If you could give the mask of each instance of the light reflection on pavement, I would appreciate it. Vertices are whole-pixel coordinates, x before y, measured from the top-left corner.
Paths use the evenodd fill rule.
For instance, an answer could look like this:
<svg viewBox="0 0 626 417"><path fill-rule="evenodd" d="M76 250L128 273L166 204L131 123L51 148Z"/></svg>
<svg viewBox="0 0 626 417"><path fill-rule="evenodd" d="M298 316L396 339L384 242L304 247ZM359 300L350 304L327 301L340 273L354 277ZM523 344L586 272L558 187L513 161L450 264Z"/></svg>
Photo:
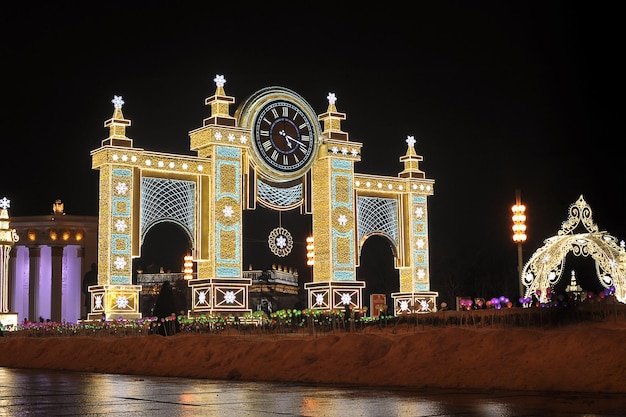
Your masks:
<svg viewBox="0 0 626 417"><path fill-rule="evenodd" d="M77 373L0 368L0 416L122 416L126 417L197 416L339 416L343 417L358 416L511 416L622 416L626 407L625 396L609 395L604 396L561 393L555 396L524 392L463 392L444 390L391 390L247 382L87 373Z"/></svg>

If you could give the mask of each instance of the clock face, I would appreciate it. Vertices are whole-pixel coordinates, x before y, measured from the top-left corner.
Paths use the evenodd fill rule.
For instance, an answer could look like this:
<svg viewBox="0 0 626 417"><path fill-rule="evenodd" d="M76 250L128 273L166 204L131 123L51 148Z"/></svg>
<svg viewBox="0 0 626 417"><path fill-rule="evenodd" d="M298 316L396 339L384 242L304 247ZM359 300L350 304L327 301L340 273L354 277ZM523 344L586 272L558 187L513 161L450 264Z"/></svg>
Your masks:
<svg viewBox="0 0 626 417"><path fill-rule="evenodd" d="M293 173L299 171L307 166L313 155L315 147L315 133L312 122L303 110L298 106L286 100L276 100L265 104L257 114L253 127L254 143L260 157L269 167L282 173Z"/></svg>

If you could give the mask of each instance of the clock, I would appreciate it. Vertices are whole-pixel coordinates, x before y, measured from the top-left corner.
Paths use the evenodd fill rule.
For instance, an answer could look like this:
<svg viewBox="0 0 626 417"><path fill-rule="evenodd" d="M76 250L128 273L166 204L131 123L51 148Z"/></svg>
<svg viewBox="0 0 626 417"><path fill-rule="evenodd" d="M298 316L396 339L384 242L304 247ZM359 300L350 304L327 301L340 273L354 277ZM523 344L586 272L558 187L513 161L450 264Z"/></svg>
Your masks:
<svg viewBox="0 0 626 417"><path fill-rule="evenodd" d="M258 110L252 126L253 144L260 160L272 170L281 174L291 174L298 173L307 168L313 157L317 140L314 125L306 110L295 102L287 99L282 98L265 102Z"/></svg>

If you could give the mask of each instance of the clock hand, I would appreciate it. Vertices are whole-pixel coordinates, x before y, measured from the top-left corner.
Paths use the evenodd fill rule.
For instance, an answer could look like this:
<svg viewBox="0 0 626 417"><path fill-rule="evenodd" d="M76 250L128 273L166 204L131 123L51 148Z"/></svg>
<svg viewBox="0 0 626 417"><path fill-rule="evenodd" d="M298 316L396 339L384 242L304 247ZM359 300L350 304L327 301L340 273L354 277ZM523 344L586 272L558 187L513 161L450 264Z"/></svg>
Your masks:
<svg viewBox="0 0 626 417"><path fill-rule="evenodd" d="M290 140L294 140L291 136L287 135L284 130L280 130L279 133L281 136L285 137L286 141L287 144L290 149L292 146Z"/></svg>
<svg viewBox="0 0 626 417"><path fill-rule="evenodd" d="M296 139L295 139L289 135L286 134L284 130L279 131L279 133L280 135L285 137L287 144L289 147L290 149L292 146L290 141L292 141L299 145L306 146L304 143Z"/></svg>

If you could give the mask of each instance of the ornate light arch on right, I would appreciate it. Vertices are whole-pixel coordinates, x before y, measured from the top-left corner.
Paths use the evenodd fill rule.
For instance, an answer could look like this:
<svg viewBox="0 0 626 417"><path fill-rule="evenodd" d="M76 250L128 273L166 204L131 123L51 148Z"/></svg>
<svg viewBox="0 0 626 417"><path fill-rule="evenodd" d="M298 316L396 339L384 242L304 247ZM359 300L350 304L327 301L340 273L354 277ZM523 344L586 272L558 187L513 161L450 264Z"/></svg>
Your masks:
<svg viewBox="0 0 626 417"><path fill-rule="evenodd" d="M525 298L535 297L541 302L547 302L546 288L554 288L561 278L566 257L570 252L577 256L591 257L595 262L596 273L601 284L605 288L613 291L618 301L626 304L626 255L624 240L618 243L617 239L606 232L599 231L598 227L593 221L591 208L581 195L576 202L569 206L569 216L556 235L545 240L544 245L536 251L525 265L522 272L523 285L526 287ZM585 228L582 233L574 233L575 229Z"/></svg>

